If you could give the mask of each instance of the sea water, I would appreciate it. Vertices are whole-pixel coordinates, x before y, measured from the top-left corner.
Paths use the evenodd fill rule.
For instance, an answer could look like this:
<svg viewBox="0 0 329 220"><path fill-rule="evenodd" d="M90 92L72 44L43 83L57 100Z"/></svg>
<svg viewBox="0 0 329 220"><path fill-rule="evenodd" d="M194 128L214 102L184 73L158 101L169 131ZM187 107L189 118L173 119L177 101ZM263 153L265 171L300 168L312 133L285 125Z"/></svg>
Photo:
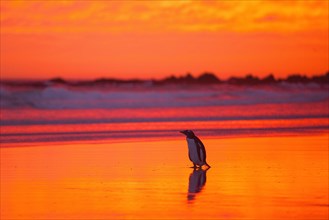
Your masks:
<svg viewBox="0 0 329 220"><path fill-rule="evenodd" d="M9 86L3 83L0 87L0 94L1 120L0 124L2 145L14 143L65 142L76 141L121 140L146 138L160 139L164 137L173 138L180 136L178 130L193 129L198 135L210 137L258 136L282 134L300 134L323 133L328 131L328 106L329 100L328 85L308 84L292 84L284 83L272 85L250 86L237 86L224 84L218 85L169 85L159 86L144 84L93 86L76 86L64 84L47 84L43 87L37 87L22 85Z"/></svg>

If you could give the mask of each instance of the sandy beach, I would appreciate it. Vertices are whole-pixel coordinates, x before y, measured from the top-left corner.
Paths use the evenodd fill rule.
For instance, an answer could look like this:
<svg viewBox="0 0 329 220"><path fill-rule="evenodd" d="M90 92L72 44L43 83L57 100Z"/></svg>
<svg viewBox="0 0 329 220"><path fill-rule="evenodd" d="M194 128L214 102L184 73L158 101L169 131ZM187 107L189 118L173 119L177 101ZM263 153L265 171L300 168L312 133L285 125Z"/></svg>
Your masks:
<svg viewBox="0 0 329 220"><path fill-rule="evenodd" d="M13 146L1 148L1 219L301 219L328 219L328 135L314 135L312 136L298 136L231 138L218 138L204 139L208 154L208 163L213 167L207 170L193 170L187 156L187 148L184 138L165 141L132 141L121 143L96 143L52 144L24 147Z"/></svg>

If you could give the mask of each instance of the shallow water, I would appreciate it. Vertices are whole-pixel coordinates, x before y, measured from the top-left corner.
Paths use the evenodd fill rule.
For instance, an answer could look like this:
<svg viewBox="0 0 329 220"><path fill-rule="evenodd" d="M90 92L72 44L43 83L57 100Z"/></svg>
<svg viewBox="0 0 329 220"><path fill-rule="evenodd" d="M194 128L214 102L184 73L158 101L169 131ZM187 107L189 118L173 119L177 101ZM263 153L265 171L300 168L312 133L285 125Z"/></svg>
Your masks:
<svg viewBox="0 0 329 220"><path fill-rule="evenodd" d="M328 100L319 102L307 103L275 104L240 105L226 106L190 107L143 108L101 109L78 110L74 109L65 109L57 110L24 108L20 109L1 109L0 138L2 145L22 143L22 144L46 142L96 141L98 140L117 141L121 139L170 138L180 138L179 130L192 129L202 136L213 137L231 137L297 134L323 133L328 132Z"/></svg>
<svg viewBox="0 0 329 220"><path fill-rule="evenodd" d="M293 136L251 138L203 139L208 155L208 163L213 167L207 170L192 170L187 155L187 148L184 138L166 141L134 141L123 143L67 144L49 144L30 147L15 147L1 148L1 219L175 219L320 219L328 219L328 135L318 135L316 136Z"/></svg>
<svg viewBox="0 0 329 220"><path fill-rule="evenodd" d="M234 86L230 85L188 86L138 86L126 87L113 85L106 87L89 86L49 85L44 88L17 86L11 87L0 83L0 130L1 128L0 139L2 145L21 143L25 144L45 142L86 142L103 140L110 141L117 141L121 139L145 139L180 138L179 130L190 129L194 130L203 137L234 137L300 134L315 134L328 132L329 103L328 86L315 84L279 84L263 86Z"/></svg>

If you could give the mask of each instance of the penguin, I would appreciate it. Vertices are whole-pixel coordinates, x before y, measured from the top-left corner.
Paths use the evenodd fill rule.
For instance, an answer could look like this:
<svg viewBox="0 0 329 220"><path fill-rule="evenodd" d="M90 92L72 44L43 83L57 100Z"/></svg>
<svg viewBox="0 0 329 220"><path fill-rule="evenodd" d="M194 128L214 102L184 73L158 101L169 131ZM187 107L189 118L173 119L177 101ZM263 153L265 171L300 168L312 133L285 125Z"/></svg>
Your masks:
<svg viewBox="0 0 329 220"><path fill-rule="evenodd" d="M195 135L193 131L189 130L184 130L179 132L182 133L187 136L186 137L187 142L188 146L188 153L190 161L193 163L193 167L191 167L195 169L197 166L201 167L204 165L206 165L209 169L210 167L206 161L206 151L204 146L201 140Z"/></svg>

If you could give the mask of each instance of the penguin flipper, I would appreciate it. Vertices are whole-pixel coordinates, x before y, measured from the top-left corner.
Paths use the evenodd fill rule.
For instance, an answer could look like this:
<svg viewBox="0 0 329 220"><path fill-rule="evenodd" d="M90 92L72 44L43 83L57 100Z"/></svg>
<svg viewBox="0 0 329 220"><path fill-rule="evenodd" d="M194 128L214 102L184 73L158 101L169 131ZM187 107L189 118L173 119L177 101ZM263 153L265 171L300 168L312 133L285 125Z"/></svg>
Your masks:
<svg viewBox="0 0 329 220"><path fill-rule="evenodd" d="M200 155L199 157L201 161L205 162L206 160L206 151L204 145L200 139L196 136L195 137L196 141L199 147L199 156L200 154L204 157L200 158Z"/></svg>

